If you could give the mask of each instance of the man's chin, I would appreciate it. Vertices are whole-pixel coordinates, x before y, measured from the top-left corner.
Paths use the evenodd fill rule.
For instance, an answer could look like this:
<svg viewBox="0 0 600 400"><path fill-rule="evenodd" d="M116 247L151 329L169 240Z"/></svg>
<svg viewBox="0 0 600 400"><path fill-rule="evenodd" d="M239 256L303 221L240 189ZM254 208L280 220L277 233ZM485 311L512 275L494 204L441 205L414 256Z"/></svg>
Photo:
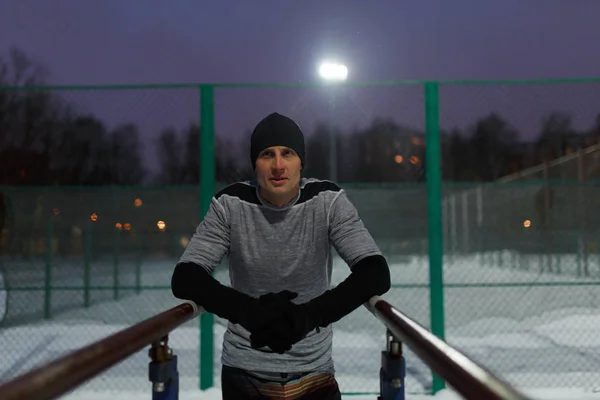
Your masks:
<svg viewBox="0 0 600 400"><path fill-rule="evenodd" d="M281 185L277 185L269 184L268 189L268 190L274 194L281 195L285 195L292 192L294 190L293 189L289 183L289 181L286 181L285 184Z"/></svg>

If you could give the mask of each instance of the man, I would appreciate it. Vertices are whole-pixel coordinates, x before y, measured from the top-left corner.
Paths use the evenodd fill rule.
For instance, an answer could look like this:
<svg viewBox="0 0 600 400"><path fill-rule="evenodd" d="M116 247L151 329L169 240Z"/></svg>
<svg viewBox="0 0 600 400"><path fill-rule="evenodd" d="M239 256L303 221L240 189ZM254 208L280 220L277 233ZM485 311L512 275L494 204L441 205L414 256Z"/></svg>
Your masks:
<svg viewBox="0 0 600 400"><path fill-rule="evenodd" d="M251 161L256 173L256 180L232 184L215 195L207 212L175 268L172 278L172 292L177 298L194 301L206 310L229 321L222 349L222 391L224 399L342 399L335 377L332 356L332 324L355 310L375 295L382 295L390 289L390 277L387 263L345 192L332 182L301 178L305 157L304 136L299 126L289 118L274 112L259 122L251 136ZM350 267L351 274L335 288L330 289L332 266L331 245ZM210 275L226 254L229 258L230 288L221 284Z"/></svg>

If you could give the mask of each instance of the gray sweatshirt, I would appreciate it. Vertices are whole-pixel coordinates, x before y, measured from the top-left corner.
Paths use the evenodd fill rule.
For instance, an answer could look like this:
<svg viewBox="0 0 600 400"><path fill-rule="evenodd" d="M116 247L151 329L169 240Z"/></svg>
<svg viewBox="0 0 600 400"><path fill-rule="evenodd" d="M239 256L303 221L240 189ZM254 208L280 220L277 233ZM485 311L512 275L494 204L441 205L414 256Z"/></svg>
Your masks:
<svg viewBox="0 0 600 400"><path fill-rule="evenodd" d="M210 274L226 255L229 259L229 272L232 288L251 296L258 297L266 293L287 290L299 293L294 303L304 303L320 295L330 288L332 269L332 246L351 269L363 257L382 254L343 189L332 182L302 178L298 196L284 207L273 207L261 199L256 182L238 182L227 187L213 197L208 211L190 241L179 262L190 262L203 266ZM248 371L291 373L319 370L333 371L332 350L332 325L311 332L284 354L273 353L269 348L253 349L250 345L249 332L240 325L230 322L225 333L221 359L223 365L244 369Z"/></svg>

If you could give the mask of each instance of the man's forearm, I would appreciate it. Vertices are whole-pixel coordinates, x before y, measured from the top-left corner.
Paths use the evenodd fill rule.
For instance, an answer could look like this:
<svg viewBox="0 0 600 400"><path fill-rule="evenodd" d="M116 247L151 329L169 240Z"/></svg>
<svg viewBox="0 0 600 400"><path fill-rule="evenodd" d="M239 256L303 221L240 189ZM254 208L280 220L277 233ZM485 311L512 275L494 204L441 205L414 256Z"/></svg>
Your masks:
<svg viewBox="0 0 600 400"><path fill-rule="evenodd" d="M240 312L243 302L249 300L249 296L229 287L223 285L214 278L201 266L191 263L182 263L177 265L172 276L171 285L173 295L180 299L193 301L204 308L205 310L234 323L239 323Z"/></svg>
<svg viewBox="0 0 600 400"><path fill-rule="evenodd" d="M324 327L339 320L353 311L369 300L372 296L381 295L387 292L391 286L389 268L384 257L380 256L370 256L364 258L355 265L351 274L342 282L336 287L327 291L320 296L310 301L309 305L317 319L315 322L318 326Z"/></svg>

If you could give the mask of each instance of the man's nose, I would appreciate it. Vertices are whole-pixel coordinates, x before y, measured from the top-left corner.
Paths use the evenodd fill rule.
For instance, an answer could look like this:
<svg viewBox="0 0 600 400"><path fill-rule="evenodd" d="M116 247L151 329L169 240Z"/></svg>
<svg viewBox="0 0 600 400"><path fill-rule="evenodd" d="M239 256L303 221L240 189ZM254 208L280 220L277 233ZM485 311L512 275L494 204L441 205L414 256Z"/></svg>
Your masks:
<svg viewBox="0 0 600 400"><path fill-rule="evenodd" d="M283 159L280 155L276 155L274 159L273 168L279 170L279 169L283 169L285 167Z"/></svg>

